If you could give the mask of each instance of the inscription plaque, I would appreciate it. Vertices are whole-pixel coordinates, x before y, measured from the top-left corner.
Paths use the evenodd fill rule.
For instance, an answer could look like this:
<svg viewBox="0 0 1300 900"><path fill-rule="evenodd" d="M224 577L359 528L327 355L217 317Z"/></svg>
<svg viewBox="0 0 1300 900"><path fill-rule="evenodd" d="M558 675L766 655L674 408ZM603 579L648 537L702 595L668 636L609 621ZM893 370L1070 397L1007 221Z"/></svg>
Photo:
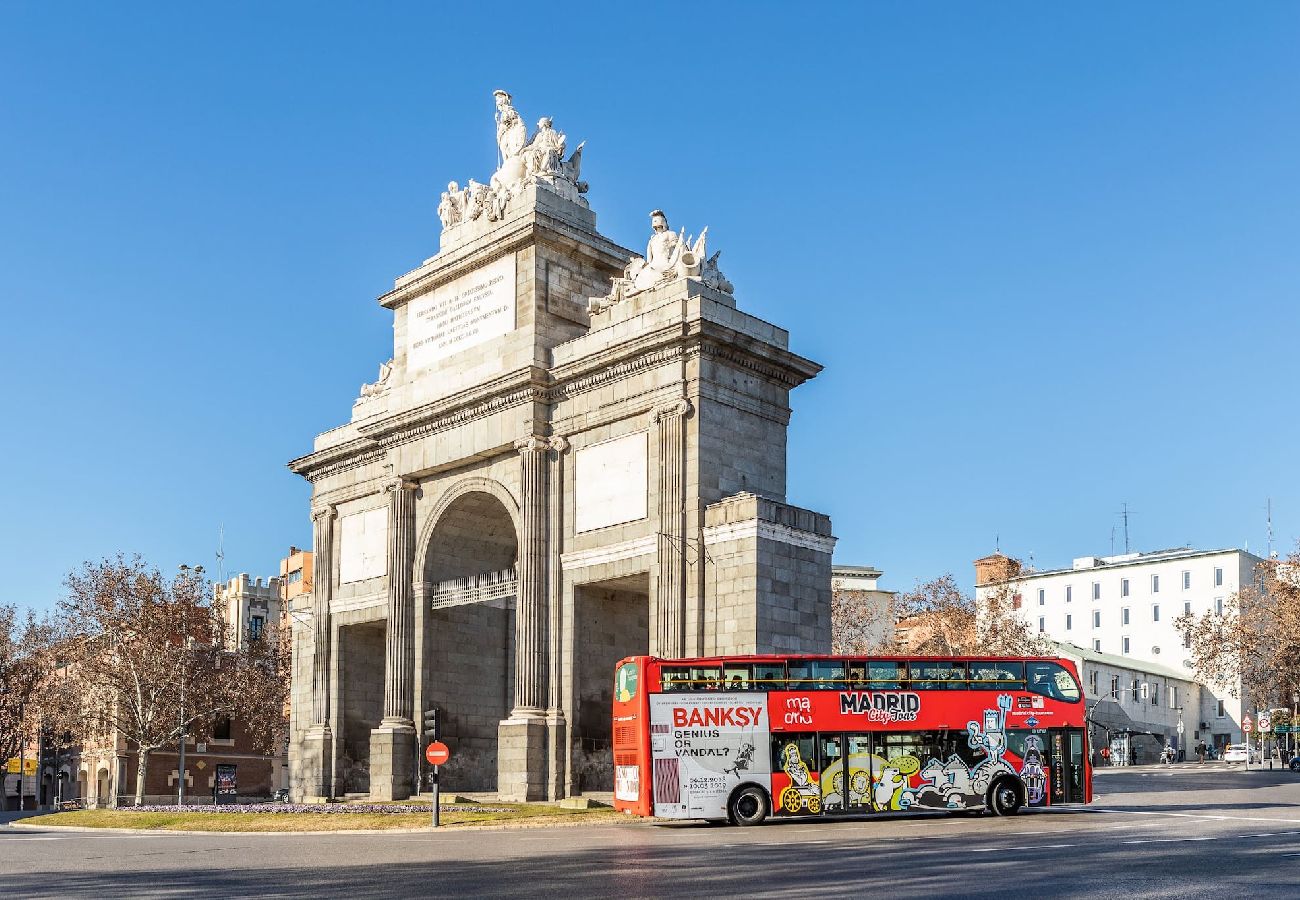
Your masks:
<svg viewBox="0 0 1300 900"><path fill-rule="evenodd" d="M516 267L514 253L506 256L436 288L429 294L411 301L407 317L407 369L412 372L429 367L460 351L508 333L516 328Z"/></svg>

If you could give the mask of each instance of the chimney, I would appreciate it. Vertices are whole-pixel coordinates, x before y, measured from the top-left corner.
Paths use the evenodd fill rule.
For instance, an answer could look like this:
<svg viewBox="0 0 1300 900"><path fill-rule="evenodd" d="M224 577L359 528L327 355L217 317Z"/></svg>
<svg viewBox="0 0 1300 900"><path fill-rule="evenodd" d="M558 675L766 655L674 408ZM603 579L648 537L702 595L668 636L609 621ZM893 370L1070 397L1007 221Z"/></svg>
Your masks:
<svg viewBox="0 0 1300 900"><path fill-rule="evenodd" d="M1019 562L999 553L975 560L975 583L977 588L990 584L1007 581L1020 574L1021 566Z"/></svg>

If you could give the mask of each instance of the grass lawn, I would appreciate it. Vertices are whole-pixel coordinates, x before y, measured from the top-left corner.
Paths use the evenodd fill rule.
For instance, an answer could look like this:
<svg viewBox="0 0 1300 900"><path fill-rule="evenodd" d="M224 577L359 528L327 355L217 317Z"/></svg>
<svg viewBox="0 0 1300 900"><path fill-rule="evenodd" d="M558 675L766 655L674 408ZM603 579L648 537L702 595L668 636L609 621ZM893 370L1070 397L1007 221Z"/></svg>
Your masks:
<svg viewBox="0 0 1300 900"><path fill-rule="evenodd" d="M270 813L140 812L120 808L116 810L85 810L57 813L23 819L23 825L39 826L52 825L103 828L168 829L220 832L282 832L360 830L383 830L397 828L426 828L430 826L430 813ZM496 804L510 807L508 811L442 811L440 817L442 827L467 827L509 824L536 825L614 823L630 821L629 817L608 808L586 809L565 809L545 804Z"/></svg>

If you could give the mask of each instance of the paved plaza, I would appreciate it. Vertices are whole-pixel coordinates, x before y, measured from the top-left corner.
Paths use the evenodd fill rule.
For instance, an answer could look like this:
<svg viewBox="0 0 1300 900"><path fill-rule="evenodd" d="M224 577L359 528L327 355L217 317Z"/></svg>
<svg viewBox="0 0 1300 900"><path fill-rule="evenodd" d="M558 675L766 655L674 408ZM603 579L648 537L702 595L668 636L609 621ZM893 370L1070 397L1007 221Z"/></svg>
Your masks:
<svg viewBox="0 0 1300 900"><path fill-rule="evenodd" d="M1193 765L1102 770L1096 779L1098 798L1088 809L1027 813L1013 818L925 816L831 822L787 822L751 829L633 822L614 826L372 835L135 835L0 829L0 855L7 861L0 890L13 897L126 896L144 897L219 896L304 897L308 896L675 897L861 897L867 892L902 898L956 896L1218 897L1267 890L1274 896L1294 896L1300 884L1300 777L1285 771L1246 772L1221 765Z"/></svg>

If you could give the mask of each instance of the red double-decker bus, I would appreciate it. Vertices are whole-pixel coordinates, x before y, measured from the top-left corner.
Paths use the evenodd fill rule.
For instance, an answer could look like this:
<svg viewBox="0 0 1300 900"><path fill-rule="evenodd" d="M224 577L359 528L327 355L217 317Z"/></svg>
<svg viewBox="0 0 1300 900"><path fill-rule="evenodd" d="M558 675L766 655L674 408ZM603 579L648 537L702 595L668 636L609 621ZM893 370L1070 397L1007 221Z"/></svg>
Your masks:
<svg viewBox="0 0 1300 900"><path fill-rule="evenodd" d="M672 660L641 656L623 659L616 668L613 713L615 807L632 814L679 819L726 819L741 826L761 823L769 816L828 816L912 810L983 811L1010 816L1024 807L1088 803L1092 797L1083 693L1072 661L1052 658L755 656Z"/></svg>

